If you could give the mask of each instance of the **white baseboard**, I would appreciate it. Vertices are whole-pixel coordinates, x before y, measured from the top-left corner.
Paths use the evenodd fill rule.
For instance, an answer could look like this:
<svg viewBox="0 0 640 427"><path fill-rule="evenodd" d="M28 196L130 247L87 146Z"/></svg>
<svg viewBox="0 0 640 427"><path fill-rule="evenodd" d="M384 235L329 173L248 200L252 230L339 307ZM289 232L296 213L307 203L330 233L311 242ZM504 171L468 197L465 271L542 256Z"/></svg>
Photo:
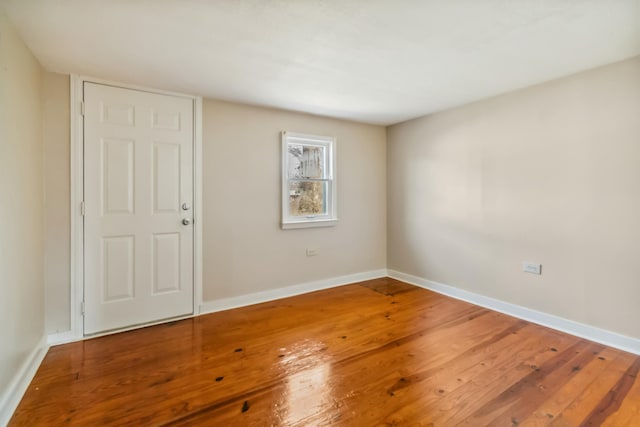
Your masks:
<svg viewBox="0 0 640 427"><path fill-rule="evenodd" d="M314 291L387 276L387 269L376 270L331 278L260 292L228 298L204 302L199 307L194 316L216 312L274 300L302 294ZM78 335L71 330L47 335L47 345L51 346L78 341L85 339L84 335Z"/></svg>
<svg viewBox="0 0 640 427"><path fill-rule="evenodd" d="M81 340L85 337L81 336L78 336L71 331L67 331L63 332L50 334L47 337L47 345L51 347L51 346L63 344Z"/></svg>
<svg viewBox="0 0 640 427"><path fill-rule="evenodd" d="M12 416L33 378L36 372L47 352L48 347L44 336L23 362L20 368L15 374L11 382L0 398L0 426L6 426Z"/></svg>
<svg viewBox="0 0 640 427"><path fill-rule="evenodd" d="M275 300L320 290L387 276L387 269L376 270L331 278L280 288L233 297L203 302L200 307L200 314L206 314Z"/></svg>
<svg viewBox="0 0 640 427"><path fill-rule="evenodd" d="M388 270L388 276L392 278L483 307L554 329L612 347L635 354L640 356L640 339L627 336L585 324L499 300L451 286L393 270Z"/></svg>

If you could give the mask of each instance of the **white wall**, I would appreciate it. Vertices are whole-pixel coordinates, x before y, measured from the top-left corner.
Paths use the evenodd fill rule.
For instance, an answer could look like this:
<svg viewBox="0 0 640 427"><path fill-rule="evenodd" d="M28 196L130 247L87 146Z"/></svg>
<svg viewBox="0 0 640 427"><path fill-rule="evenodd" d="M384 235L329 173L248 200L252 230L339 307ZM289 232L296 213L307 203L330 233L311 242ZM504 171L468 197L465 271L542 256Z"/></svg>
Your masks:
<svg viewBox="0 0 640 427"><path fill-rule="evenodd" d="M309 115L209 100L203 104L204 224L204 300L211 300L235 296L349 274L386 268L386 137L384 128ZM337 137L338 223L335 227L280 230L281 200L281 174L280 134L281 130ZM306 247L319 250L319 256L306 257Z"/></svg>
<svg viewBox="0 0 640 427"><path fill-rule="evenodd" d="M397 125L388 128L388 267L392 269L640 339L640 56L636 58ZM540 277L521 272L521 260L543 263L543 273Z"/></svg>
<svg viewBox="0 0 640 427"><path fill-rule="evenodd" d="M44 329L43 251L43 191L41 115L41 67L21 40L4 13L0 8L0 230L0 399L29 355L36 347L43 335Z"/></svg>
<svg viewBox="0 0 640 427"><path fill-rule="evenodd" d="M69 76L44 71L42 83L42 104L44 168L45 232L45 317L46 333L51 334L70 330L70 163L70 139Z"/></svg>

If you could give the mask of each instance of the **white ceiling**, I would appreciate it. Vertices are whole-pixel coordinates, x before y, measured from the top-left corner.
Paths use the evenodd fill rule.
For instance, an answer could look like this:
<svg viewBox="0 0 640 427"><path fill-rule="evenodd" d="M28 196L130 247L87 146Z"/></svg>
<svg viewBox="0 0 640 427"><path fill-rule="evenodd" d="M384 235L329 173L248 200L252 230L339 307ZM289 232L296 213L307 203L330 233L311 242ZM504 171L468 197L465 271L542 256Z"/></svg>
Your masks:
<svg viewBox="0 0 640 427"><path fill-rule="evenodd" d="M209 0L0 0L28 46L48 71L82 74L106 79L258 105L264 105L384 125L394 123L635 56L640 54L640 0Z"/></svg>

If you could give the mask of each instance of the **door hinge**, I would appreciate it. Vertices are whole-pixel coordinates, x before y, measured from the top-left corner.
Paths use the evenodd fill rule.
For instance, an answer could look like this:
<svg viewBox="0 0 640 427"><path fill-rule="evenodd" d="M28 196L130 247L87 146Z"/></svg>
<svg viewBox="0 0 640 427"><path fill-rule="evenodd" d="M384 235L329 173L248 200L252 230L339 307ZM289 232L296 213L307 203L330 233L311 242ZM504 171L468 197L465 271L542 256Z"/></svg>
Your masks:
<svg viewBox="0 0 640 427"><path fill-rule="evenodd" d="M81 315L84 316L85 314L85 301L82 301L81 304Z"/></svg>
<svg viewBox="0 0 640 427"><path fill-rule="evenodd" d="M84 201L82 201L80 206L80 210L81 216L83 216L84 217L86 213L86 206Z"/></svg>
<svg viewBox="0 0 640 427"><path fill-rule="evenodd" d="M80 112L83 117L85 114L85 102L83 101L81 101L80 106Z"/></svg>

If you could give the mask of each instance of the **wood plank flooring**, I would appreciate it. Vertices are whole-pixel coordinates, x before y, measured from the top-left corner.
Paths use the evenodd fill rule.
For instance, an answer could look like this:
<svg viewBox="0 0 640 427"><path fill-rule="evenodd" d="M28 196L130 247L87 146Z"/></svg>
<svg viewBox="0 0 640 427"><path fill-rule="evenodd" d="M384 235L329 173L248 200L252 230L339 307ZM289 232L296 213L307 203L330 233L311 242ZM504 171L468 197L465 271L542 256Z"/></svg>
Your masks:
<svg viewBox="0 0 640 427"><path fill-rule="evenodd" d="M517 319L387 278L369 281L262 304L51 348L11 421L10 426L106 425L183 426L203 425L212 426L417 426L485 426L640 426L640 357Z"/></svg>

